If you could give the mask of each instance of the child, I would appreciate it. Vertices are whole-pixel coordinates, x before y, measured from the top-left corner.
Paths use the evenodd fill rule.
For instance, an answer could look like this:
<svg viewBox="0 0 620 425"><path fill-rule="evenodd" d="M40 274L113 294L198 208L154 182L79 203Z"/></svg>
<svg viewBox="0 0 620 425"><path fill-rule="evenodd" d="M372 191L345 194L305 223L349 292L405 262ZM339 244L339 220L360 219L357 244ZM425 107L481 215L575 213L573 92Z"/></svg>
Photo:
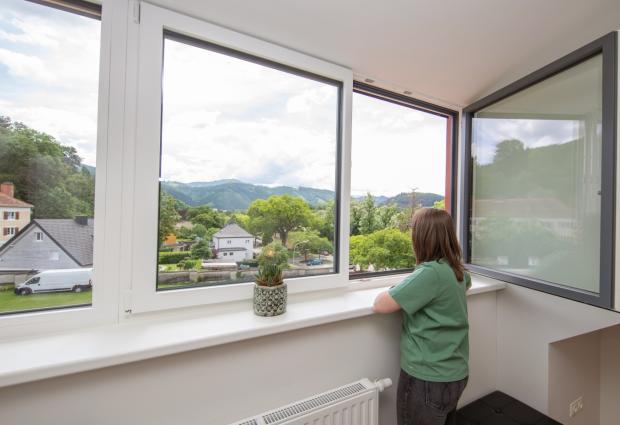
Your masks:
<svg viewBox="0 0 620 425"><path fill-rule="evenodd" d="M466 291L471 285L471 278L465 270L461 260L461 251L456 236L452 219L446 211L429 208L417 210L412 219L413 245L416 256L416 270L399 284L378 295L373 308L375 312L386 314L403 309L403 320L400 345L401 357L401 369L397 393L397 409L398 425L433 425L456 424L456 408L458 400L467 384L469 347Z"/></svg>

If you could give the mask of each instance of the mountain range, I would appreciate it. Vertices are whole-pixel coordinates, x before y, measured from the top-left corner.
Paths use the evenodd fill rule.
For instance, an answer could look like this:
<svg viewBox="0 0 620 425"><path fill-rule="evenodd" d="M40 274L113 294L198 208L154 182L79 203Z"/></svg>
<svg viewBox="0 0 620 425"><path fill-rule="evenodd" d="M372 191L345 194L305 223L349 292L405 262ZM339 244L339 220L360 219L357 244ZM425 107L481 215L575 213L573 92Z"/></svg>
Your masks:
<svg viewBox="0 0 620 425"><path fill-rule="evenodd" d="M220 210L235 211L246 210L255 199L265 199L273 195L280 195L287 194L302 198L311 205L315 206L334 199L335 195L334 191L305 187L297 187L281 186L271 187L247 183L234 179L216 180L218 181L184 183L169 181L161 182L161 188L175 198L191 206L208 205ZM402 193L393 197L375 196L375 202L379 205L392 203L403 208L410 205L410 194ZM432 206L435 201L443 200L443 196L432 193L416 193L416 201L424 206ZM353 198L362 200L363 196Z"/></svg>

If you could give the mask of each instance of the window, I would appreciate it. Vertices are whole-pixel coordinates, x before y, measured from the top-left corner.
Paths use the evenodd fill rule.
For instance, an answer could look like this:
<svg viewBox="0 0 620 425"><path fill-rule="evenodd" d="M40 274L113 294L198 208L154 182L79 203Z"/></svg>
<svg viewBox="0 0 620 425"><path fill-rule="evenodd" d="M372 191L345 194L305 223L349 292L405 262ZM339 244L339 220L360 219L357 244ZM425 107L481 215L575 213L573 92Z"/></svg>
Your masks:
<svg viewBox="0 0 620 425"><path fill-rule="evenodd" d="M451 142L457 118L456 112L362 84L356 83L353 99L353 114L350 224L350 277L355 278L372 272L393 273L413 269L415 258L412 248L410 219L413 212L420 207L432 207L448 209L452 213L453 146Z"/></svg>
<svg viewBox="0 0 620 425"><path fill-rule="evenodd" d="M473 270L519 284L596 305L610 307L613 263L613 210L615 191L615 135L616 33L612 33L563 58L467 108L468 138L465 175L470 177L466 183L464 235L466 256Z"/></svg>
<svg viewBox="0 0 620 425"><path fill-rule="evenodd" d="M171 234L191 244L191 255L196 261L189 266L187 258L173 264L159 265L157 287L163 289L254 281L257 269L256 261L232 274L205 268L226 256L241 261L249 261L264 249L281 251L285 277L293 277L334 273L336 255L334 241L338 139L339 95L340 85L333 81L173 33L166 33L164 45L159 231L161 249L165 248L165 236ZM225 238L225 246L237 251L220 252L217 245L213 251L206 243L213 238ZM198 272L198 279L179 279L179 270L190 268ZM246 245L250 238L260 238L261 244L255 251ZM322 267L309 267L306 262L314 258L322 259ZM302 255L292 258L293 249ZM179 222L190 222L180 229Z"/></svg>
<svg viewBox="0 0 620 425"><path fill-rule="evenodd" d="M341 201L348 190L350 103L353 76L349 69L142 2L139 41L140 48L139 79L135 147L136 155L132 237L142 242L131 247L131 312L138 312L251 298L258 258L266 247L278 251L291 293L346 286L348 282L348 241L343 230L348 228L348 204ZM188 247L188 254L171 252L178 243Z"/></svg>
<svg viewBox="0 0 620 425"><path fill-rule="evenodd" d="M64 285L54 287L60 293L49 293L51 287L43 285L21 291L24 273L31 277L56 269L75 269L77 274L84 270L93 271L93 231L99 74L100 31L100 6L80 1L37 1L7 0L2 2L0 20L0 166L2 173L0 204L9 202L14 210L5 212L4 219L21 221L19 228L9 227L0 240L0 278L3 283L0 289L0 314L92 304L91 292L71 293L72 274L67 273ZM42 241L42 232L35 230L39 225L52 237L44 243L32 244L31 240ZM86 222L78 222L80 216L87 217ZM12 237L11 244L4 243Z"/></svg>

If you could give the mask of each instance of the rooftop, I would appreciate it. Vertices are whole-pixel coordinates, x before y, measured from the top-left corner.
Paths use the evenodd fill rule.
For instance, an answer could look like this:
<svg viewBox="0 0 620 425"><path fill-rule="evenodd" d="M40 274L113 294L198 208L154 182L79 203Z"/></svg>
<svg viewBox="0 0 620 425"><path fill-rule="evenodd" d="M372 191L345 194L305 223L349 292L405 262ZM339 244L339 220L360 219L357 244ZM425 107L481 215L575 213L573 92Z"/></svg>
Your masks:
<svg viewBox="0 0 620 425"><path fill-rule="evenodd" d="M241 238L245 237L254 238L254 235L250 234L236 223L232 223L227 225L218 232L214 234L213 238Z"/></svg>
<svg viewBox="0 0 620 425"><path fill-rule="evenodd" d="M4 207L27 208L31 208L34 206L30 204L0 192L0 207Z"/></svg>
<svg viewBox="0 0 620 425"><path fill-rule="evenodd" d="M79 224L75 219L36 219L32 221L37 225L46 233L72 257L78 263L82 266L93 265L93 238L94 218L88 218L86 225Z"/></svg>

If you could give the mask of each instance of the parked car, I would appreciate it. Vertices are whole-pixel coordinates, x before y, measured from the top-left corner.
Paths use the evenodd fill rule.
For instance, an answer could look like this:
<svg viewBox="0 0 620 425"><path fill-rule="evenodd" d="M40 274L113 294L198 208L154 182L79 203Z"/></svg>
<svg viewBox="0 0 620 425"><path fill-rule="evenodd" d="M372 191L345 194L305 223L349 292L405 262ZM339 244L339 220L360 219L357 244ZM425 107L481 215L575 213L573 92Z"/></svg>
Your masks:
<svg viewBox="0 0 620 425"><path fill-rule="evenodd" d="M310 266L322 265L323 264L323 260L319 259L311 259L306 262L307 265Z"/></svg>
<svg viewBox="0 0 620 425"><path fill-rule="evenodd" d="M16 286L14 292L19 295L28 295L39 292L59 292L66 291L81 292L84 290L92 289L92 268L86 268L82 269L69 269L49 270L38 273L22 283Z"/></svg>

